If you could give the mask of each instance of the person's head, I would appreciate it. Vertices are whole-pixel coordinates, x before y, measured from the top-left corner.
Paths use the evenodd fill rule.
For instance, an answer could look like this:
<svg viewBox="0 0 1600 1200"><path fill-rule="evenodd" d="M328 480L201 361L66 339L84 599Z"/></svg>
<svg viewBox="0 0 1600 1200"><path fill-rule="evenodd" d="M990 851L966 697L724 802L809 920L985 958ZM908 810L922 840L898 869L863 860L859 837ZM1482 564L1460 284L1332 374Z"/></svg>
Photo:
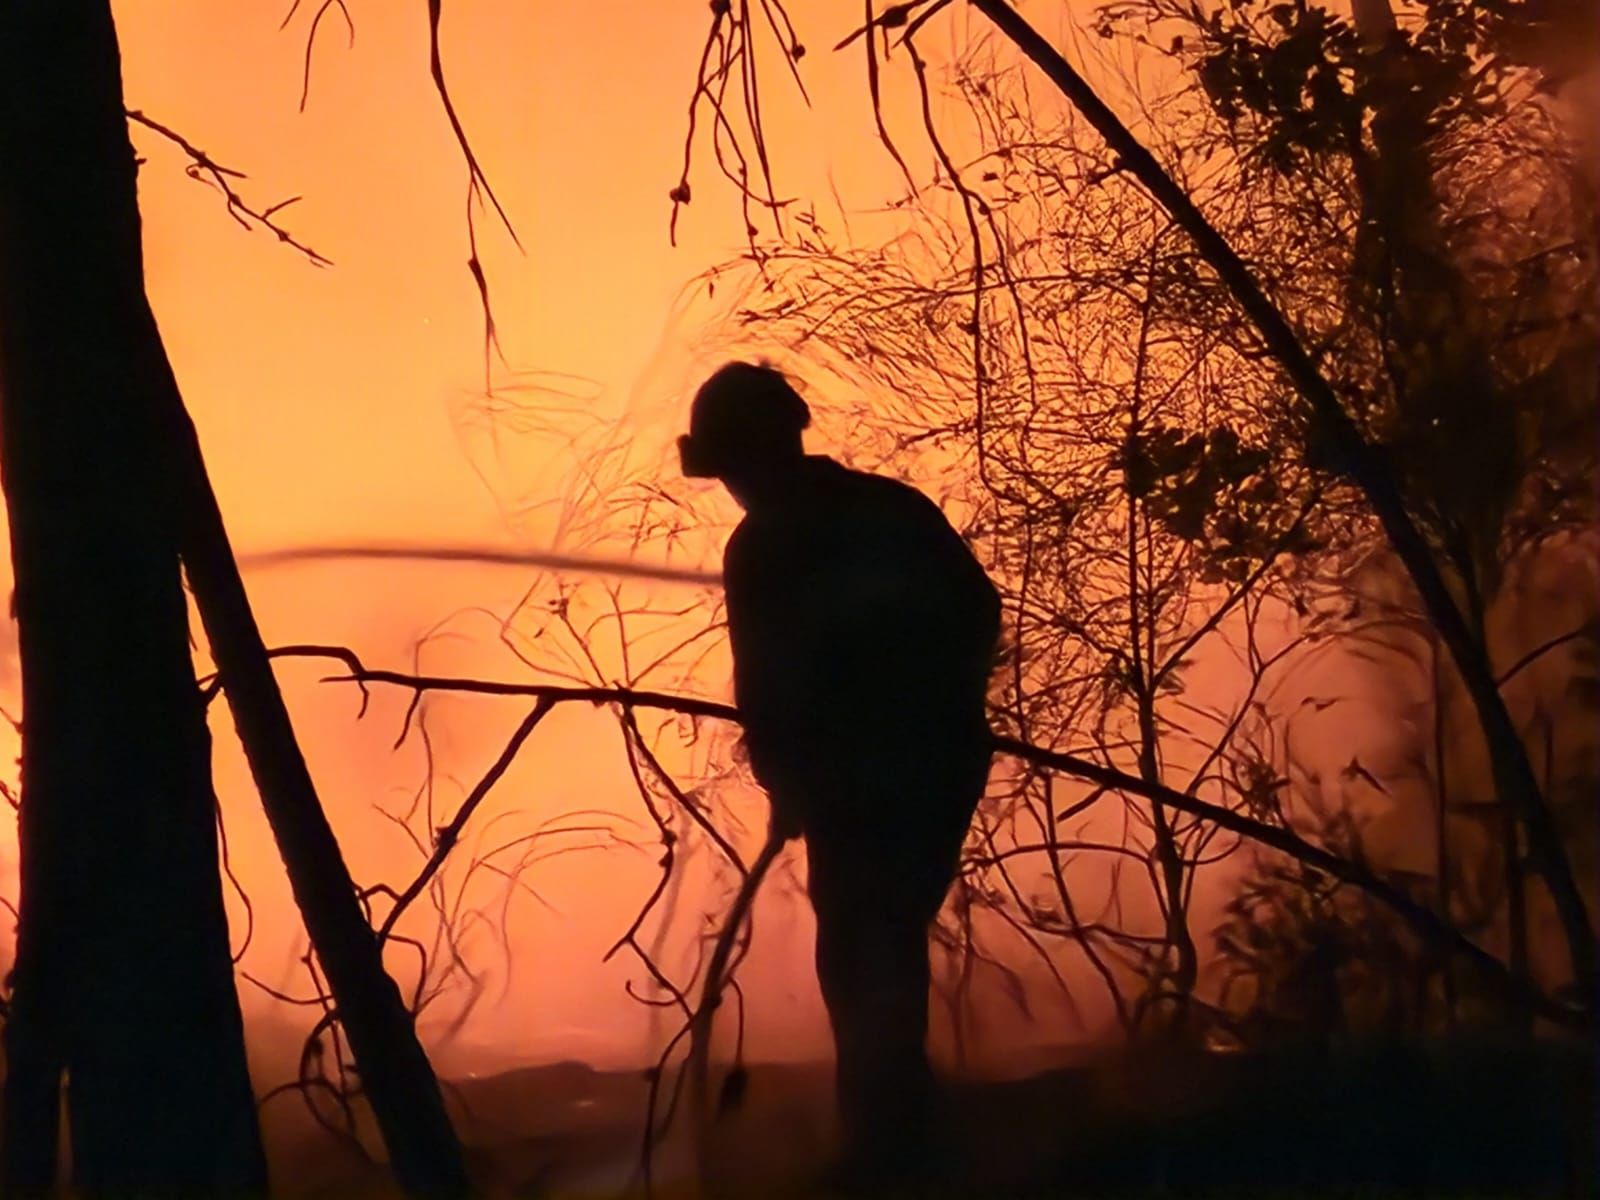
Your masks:
<svg viewBox="0 0 1600 1200"><path fill-rule="evenodd" d="M781 372L771 366L732 361L713 374L698 390L691 409L690 432L678 439L680 462L685 476L719 479L744 507L792 476L804 458L802 431L811 423L808 406Z"/></svg>

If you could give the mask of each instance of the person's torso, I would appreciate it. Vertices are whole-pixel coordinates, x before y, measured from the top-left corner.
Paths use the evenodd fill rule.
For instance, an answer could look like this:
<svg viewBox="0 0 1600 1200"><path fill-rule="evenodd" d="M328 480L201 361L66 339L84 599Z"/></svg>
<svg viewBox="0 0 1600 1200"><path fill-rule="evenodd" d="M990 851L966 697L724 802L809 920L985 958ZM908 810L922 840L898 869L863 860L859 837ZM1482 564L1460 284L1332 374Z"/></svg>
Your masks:
<svg viewBox="0 0 1600 1200"><path fill-rule="evenodd" d="M840 737L903 740L982 710L982 682L972 667L986 615L974 610L974 591L988 586L936 506L915 489L893 480L852 471L824 458L809 459L792 503L779 512L748 516L739 529L728 602L736 654L746 658L740 676L763 675L763 688L791 694L788 717L799 726Z"/></svg>

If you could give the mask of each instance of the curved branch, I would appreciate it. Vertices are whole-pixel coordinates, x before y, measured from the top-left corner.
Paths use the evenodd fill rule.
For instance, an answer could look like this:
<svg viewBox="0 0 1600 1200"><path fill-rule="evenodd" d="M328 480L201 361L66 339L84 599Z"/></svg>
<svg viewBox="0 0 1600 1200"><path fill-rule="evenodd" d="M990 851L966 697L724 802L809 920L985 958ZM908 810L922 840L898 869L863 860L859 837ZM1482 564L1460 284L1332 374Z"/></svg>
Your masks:
<svg viewBox="0 0 1600 1200"><path fill-rule="evenodd" d="M1594 641L1600 633L1594 621L1589 621L1583 625L1551 638L1530 650L1519 658L1515 663L1499 675L1496 681L1498 685L1503 686L1525 669L1544 656L1566 644L1587 637Z"/></svg>
<svg viewBox="0 0 1600 1200"><path fill-rule="evenodd" d="M595 575L636 578L706 587L721 587L721 576L718 572L556 551L509 549L495 546L463 544L398 544L356 543L300 546L237 554L238 563L245 569L262 569L325 561L391 561L444 562L526 568L530 567Z"/></svg>
<svg viewBox="0 0 1600 1200"><path fill-rule="evenodd" d="M441 49L442 0L428 0L430 74L440 103L468 169L470 184L487 197L512 241L520 251L524 249L509 216L501 204L479 162L456 111L444 73Z"/></svg>

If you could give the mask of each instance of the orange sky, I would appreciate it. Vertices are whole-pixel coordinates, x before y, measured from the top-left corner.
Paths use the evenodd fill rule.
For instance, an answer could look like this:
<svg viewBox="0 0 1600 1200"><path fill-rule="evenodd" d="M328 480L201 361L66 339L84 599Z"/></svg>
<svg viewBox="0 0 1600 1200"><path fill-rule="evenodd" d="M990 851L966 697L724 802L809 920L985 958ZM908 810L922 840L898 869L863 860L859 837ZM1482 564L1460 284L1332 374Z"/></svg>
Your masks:
<svg viewBox="0 0 1600 1200"><path fill-rule="evenodd" d="M238 188L257 207L301 196L279 219L336 264L319 270L266 234L239 229L212 189L186 178L179 151L138 130L149 291L238 551L369 539L547 545L557 535L558 499L577 463L565 439L577 433L622 444L631 472L677 478L668 449L695 383L727 353L713 306L685 285L741 248L739 208L702 149L676 249L667 244L668 191L679 175L686 107L708 17L705 0L453 0L445 6L444 59L461 117L525 248L520 253L488 213L478 225L507 364L495 371L504 396L533 403L547 384L577 395L580 417L553 416L544 435L485 418L480 306L466 267L465 169L428 79L425 5L348 0L357 28L352 47L336 12L323 22L306 111L297 110L312 1L280 32L290 1L225 5L212 0L117 0L127 102L248 175ZM424 1034L447 1072L506 1059L639 1063L651 1058L663 1032L622 987L641 973L625 958L599 963L654 882L657 854L610 715L562 709L541 728L472 829L490 846L582 809L644 847L597 849L541 861L510 910L511 974L497 968L498 907L470 932L473 960L488 966L486 995L454 1042L443 1039L452 1004L431 1012ZM496 643L497 625L534 581L523 571L325 564L251 574L247 579L267 640L349 644L373 664L408 667L419 639L443 622L450 638L429 642L420 659L432 671L510 677L527 673ZM859 53L828 51L860 18L857 0L796 1L813 108L801 106L777 62L767 63L765 99L780 191L813 200L828 224L835 193L870 238L894 221L865 215L901 193L899 172L876 142ZM427 772L418 740L393 751L405 697L379 694L363 723L349 688L316 683L325 667L291 663L279 673L324 799L358 882L408 880L418 857L374 806L404 807ZM254 901L258 935L244 968L276 986L302 989L293 959L303 946L282 870L224 713L217 710L217 772L234 864ZM773 896L761 916L748 970L755 1054L800 1058L823 1051L826 1031L810 970L810 920L792 897ZM429 709L440 814L446 813L490 762L523 710L508 703L445 698ZM1036 3L1025 9L1116 100L1096 57L1118 48L1082 32L1091 2ZM931 166L903 76L890 75L886 109L915 172ZM257 1045L291 1035L304 1016L243 989ZM933 56L983 23L956 4L921 44ZM1001 1043L1079 1033L1046 1003L1031 1031L1014 1022ZM0 703L17 712L15 640L0 645ZM705 694L727 698L727 661L716 653L695 678ZM703 872L691 875L683 912L721 907ZM760 798L745 793L736 806L747 847L760 836ZM694 922L680 921L668 956L679 969L692 959ZM0 840L0 890L15 895L15 838ZM716 566L719 533L688 547L689 565ZM1079 988L1090 1030L1107 1018L1101 991ZM271 1058L257 1083L280 1083L289 1065ZM485 878L472 897L486 903L502 889ZM621 671L616 646L608 644L601 670ZM593 835L569 835L551 848L596 843ZM237 940L244 910L230 892Z"/></svg>
<svg viewBox="0 0 1600 1200"><path fill-rule="evenodd" d="M310 10L279 32L287 3L223 6L206 0L124 0L116 5L128 102L247 176L238 188L257 207L301 196L279 219L336 265L319 270L266 234L239 229L213 190L186 177L178 150L138 131L149 291L238 550L364 539L546 543L550 515L521 508L558 485L570 467L559 438L489 429L482 420L481 315L466 263L465 171L428 79L424 6L353 3L354 46L335 13L321 27L306 111L296 110ZM733 196L701 162L675 250L667 243L668 192L680 172L685 104L707 23L705 4L608 0L587 4L447 4L443 52L457 107L526 251L522 254L488 215L478 225L511 383L534 371L574 376L592 414L634 422L644 461L665 449L690 389L717 358L701 346L700 311L679 311L686 281L739 249L741 226ZM621 990L634 965L598 961L652 883L656 853L616 850L558 857L530 877L551 909L522 898L512 912L515 970L500 1006L484 1006L461 1040L517 1057L634 1061L646 1055L647 1014ZM247 579L267 639L348 643L372 662L405 666L422 633L467 605L508 613L529 581L514 571L333 565L261 573ZM872 209L899 193L898 173L874 142L859 56L826 53L858 16L853 1L801 5L811 112L773 72L766 95L781 188L825 202L835 187L851 208ZM408 878L416 856L371 807L398 800L426 774L417 744L391 753L403 701L388 696L358 725L352 693L314 683L322 668L295 664L281 673L316 775L358 881ZM642 820L611 719L589 712L558 712L538 734L480 822L522 808L493 829L514 834L570 809L601 807ZM292 965L298 931L271 839L225 719L217 721L217 771L235 864L255 903L257 940L244 966L275 984L299 987ZM821 1049L824 1028L808 970L810 928L794 906L770 905L750 977L769 981L754 1018L783 1027L782 1052L801 1056ZM434 711L442 809L486 766L521 711L504 703L443 701ZM520 670L494 643L494 622L468 617L450 626L466 636L428 649L429 667L505 676ZM248 987L244 999L258 1028L265 1010ZM902 93L890 108L914 128ZM3 683L15 693L14 647Z"/></svg>
<svg viewBox="0 0 1600 1200"><path fill-rule="evenodd" d="M478 224L506 361L494 378L501 395L546 413L544 433L486 418L479 305L466 265L465 169L428 79L426 6L350 0L356 40L330 12L315 49L309 104L297 111L311 2L280 32L289 2L226 6L210 0L119 0L127 102L248 175L238 188L257 207L300 195L280 221L336 264L320 270L266 234L239 229L213 190L186 177L179 151L138 130L149 291L238 551L368 540L551 544L575 462L569 437L618 443L631 473L677 479L668 450L694 386L728 351L713 305L687 282L741 249L739 208L702 149L676 249L667 244L668 191L679 175L686 107L709 13L703 0L479 1L445 5L444 62L463 121L524 246L520 253L489 213ZM442 1033L460 1000L439 1006L424 1025L432 1050L449 1072L506 1059L639 1063L652 1057L662 1031L622 987L641 973L626 957L599 962L654 883L657 853L610 715L562 709L541 728L472 829L486 847L581 810L643 848L593 849L540 861L509 910L510 975L497 967L498 906L470 931L469 951L488 971L485 995L454 1042ZM527 673L496 641L497 625L535 580L525 572L461 567L324 564L255 573L246 578L267 640L349 644L373 664L408 667L420 638L443 623L449 638L428 642L420 661L436 672L512 677ZM866 238L893 227L893 218L867 215L901 193L899 171L876 143L859 50L828 52L860 17L857 0L796 2L812 108L801 105L777 61L766 63L766 113L781 192L815 202L826 225L837 194ZM406 698L379 694L365 722L348 687L317 684L323 665L287 664L280 674L319 785L358 882L405 882L419 860L375 805L404 808L427 773L419 740L392 750ZM224 712L217 710L217 773L235 866L254 902L258 933L244 968L274 985L301 990L293 958L304 947L281 868ZM810 970L810 920L791 895L766 904L746 978L756 1054L799 1058L823 1051L826 1031ZM446 814L488 764L523 711L513 703L444 698L429 708L439 814ZM1091 6L1028 4L1029 15L1116 97L1095 57L1115 49L1070 24ZM916 173L932 165L903 76L892 74L886 95L888 116ZM257 1044L288 1036L303 1016L243 990ZM983 27L963 6L951 6L922 45L933 56ZM705 694L727 698L727 655L716 652L695 677ZM16 712L16 646L9 636L0 655L0 703ZM1009 1029L1001 1042L1078 1032L1047 1006L1034 1030ZM690 872L683 912L721 907L703 872ZM735 796L746 846L760 838L760 799ZM694 921L680 921L667 956L680 969L692 961ZM15 844L9 829L0 845L0 890L15 895ZM687 565L716 566L719 532L686 547ZM1089 1029L1106 1020L1102 992L1087 985L1080 995ZM619 652L603 627L601 673L621 673ZM497 880L481 878L471 898L485 904L503 894ZM279 1083L288 1064L272 1058L258 1082ZM598 844L594 834L572 834L550 848ZM709 512L724 524L734 513L708 493ZM570 392L563 416L541 385ZM658 589L655 600L682 602L692 593ZM237 940L244 910L230 893Z"/></svg>
<svg viewBox="0 0 1600 1200"><path fill-rule="evenodd" d="M126 101L248 176L237 187L258 208L298 195L280 221L336 264L319 270L266 234L239 229L213 190L186 177L178 150L138 130L149 291L238 551L364 540L548 544L558 535L556 499L572 476L571 435L621 441L634 474L677 479L668 449L695 383L728 352L713 306L687 282L741 249L739 208L702 148L676 249L667 243L668 191L680 174L685 109L709 14L702 0L446 4L443 56L461 118L524 247L522 253L487 213L478 226L506 360L494 382L524 404L548 384L576 395L582 417L551 415L545 434L485 418L480 306L466 266L465 169L428 79L425 6L352 2L354 45L331 12L316 43L308 108L297 111L311 3L281 32L287 2L224 7L209 0L120 0ZM480 878L471 898L489 905L468 949L488 969L486 993L452 1043L441 1032L460 1005L436 1008L424 1028L447 1071L505 1058L646 1062L663 1032L622 987L641 973L626 957L599 962L655 881L657 852L610 715L563 708L540 729L472 828L486 847L582 809L636 843L540 861L505 921L514 951L509 977L498 965L499 881ZM429 642L419 660L433 672L510 677L527 673L496 641L497 627L534 580L518 570L332 563L254 573L246 578L267 640L348 644L372 664L409 667L419 639L442 623L450 637ZM859 50L828 52L860 17L856 0L810 0L796 5L812 107L801 104L778 63L769 61L764 96L780 191L814 202L827 225L840 198L859 237L892 228L894 219L869 214L902 193L899 171L876 142ZM279 672L318 783L358 883L407 881L418 855L374 807L404 808L428 772L419 740L393 750L406 697L381 693L362 723L349 688L317 683L322 664L288 664ZM222 708L217 709L217 771L234 865L254 901L257 937L243 966L270 984L299 992L302 939L282 870ZM748 968L755 1053L802 1058L825 1049L825 1026L810 971L810 920L792 895L770 898ZM524 710L509 702L443 698L429 707L439 820L487 766ZM903 75L890 74L885 107L915 173L932 165ZM1066 5L1030 15L1091 70L1108 45L1072 27ZM982 21L956 5L922 44L930 56L965 42ZM722 889L691 869L683 913L719 910ZM243 989L254 1032L303 1018ZM728 696L726 651L712 654L695 679L706 695ZM680 920L667 956L681 969L692 962L694 922ZM760 797L736 797L747 846L761 836ZM1009 1031L1007 1041L1077 1032L1046 1007L1034 1032ZM693 565L716 567L720 533L687 548ZM1080 996L1090 1029L1107 1018L1098 987ZM0 847L0 884L14 893L14 845ZM603 629L602 674L621 673L619 653ZM15 644L0 670L14 712ZM573 834L550 848L597 844L594 834ZM260 1082L277 1083L287 1064L275 1060ZM655 599L683 602L690 594L658 589ZM244 910L230 893L237 940Z"/></svg>
<svg viewBox="0 0 1600 1200"><path fill-rule="evenodd" d="M251 17L197 2L180 14L135 3L120 10L129 99L249 175L253 199L305 195L284 222L338 265L318 271L265 236L245 236L165 148L154 146L144 186L151 295L202 438L236 545L245 548L364 538L546 542L550 532L539 516L508 521L503 508L533 499L568 467L557 441L497 430L498 455L472 415L482 398L481 317L466 261L465 171L427 78L425 11L419 6L353 6L358 32L350 50L336 21L323 27L307 112L296 112L305 19L279 34L280 5ZM674 251L666 242L667 190L676 179L688 82L706 20L702 5L446 5L445 59L461 115L527 253L486 218L479 228L509 366L585 377L596 408L619 414L664 360L693 358L692 330L666 330L672 303L688 277L729 252L740 226L709 185ZM530 877L552 909L522 900L511 913L516 968L503 1004L462 1038L529 1057L640 1058L646 1013L621 990L632 962L601 968L599 954L623 929L651 883L655 855L618 850L560 858ZM322 567L250 580L269 640L331 640L356 646L371 661L406 664L422 632L466 604L509 612L528 580L504 571ZM290 698L358 879L405 878L416 858L368 808L418 784L425 770L416 749L390 756L399 708L381 704L365 727L353 725L350 695L291 683ZM532 810L502 835L571 809L601 807L642 818L609 717L563 711L540 732L501 792L500 810ZM282 876L235 753L222 754L218 774L257 911L287 911ZM441 774L469 780L490 761L518 712L505 704L443 702L435 725ZM493 623L467 622L467 639L428 654L430 667L504 675L519 672L493 645ZM252 961L280 983L290 925L272 919ZM460 796L444 784L442 806Z"/></svg>
<svg viewBox="0 0 1600 1200"><path fill-rule="evenodd" d="M149 291L238 551L357 539L547 543L553 514L528 506L552 494L572 466L560 439L484 425L480 309L466 265L465 170L428 80L425 6L352 1L354 46L335 12L322 24L306 112L296 110L311 3L280 33L288 3L221 5L211 0L123 0L116 4L128 102L248 176L238 188L257 207L301 195L280 221L336 264L319 270L266 234L239 229L214 191L185 177L179 151L138 131ZM702 0L595 0L587 4L448 3L443 51L459 112L526 251L521 254L487 213L478 226L507 362L501 384L546 372L578 377L589 415L631 429L633 462L676 474L664 452L692 387L717 360L701 324L708 308L681 304L685 282L740 248L738 208L702 153L676 250L667 244L668 191L679 175L687 100L708 17ZM513 920L517 964L504 1000L463 1036L511 1055L624 1061L643 1057L648 1016L621 991L633 964L597 962L652 883L655 854L616 850L556 858L532 878L551 907L519 899ZM332 565L269 572L247 578L267 640L348 643L372 663L405 667L423 633L469 605L507 614L530 581L513 571ZM900 194L899 172L875 142L859 53L828 53L860 16L855 0L810 0L796 7L814 108L804 109L778 70L768 71L766 98L781 190L827 203L834 190L858 215ZM416 857L371 808L401 797L425 775L418 744L391 753L404 698L381 696L364 724L348 689L314 684L321 667L293 664L281 674L312 765L358 880L405 879ZM536 736L483 821L522 808L499 829L521 831L570 809L605 808L642 820L610 717L561 711ZM297 934L276 854L224 718L218 725L218 772L235 862L255 902L259 939L245 965L275 984L297 986L291 960ZM751 1015L785 1034L767 1044L795 1056L821 1048L824 1027L808 967L810 930L795 906L771 905L751 970L771 990ZM433 725L444 809L491 760L521 710L505 703L442 701ZM510 676L520 669L495 643L492 618L468 615L452 621L457 640L430 645L424 661L434 669ZM929 163L905 89L890 89L888 106L918 171ZM956 9L924 46L931 53L980 20ZM714 657L703 679L708 693L725 695L726 660ZM1051 35L1084 50L1064 10ZM15 694L14 645L0 685Z"/></svg>

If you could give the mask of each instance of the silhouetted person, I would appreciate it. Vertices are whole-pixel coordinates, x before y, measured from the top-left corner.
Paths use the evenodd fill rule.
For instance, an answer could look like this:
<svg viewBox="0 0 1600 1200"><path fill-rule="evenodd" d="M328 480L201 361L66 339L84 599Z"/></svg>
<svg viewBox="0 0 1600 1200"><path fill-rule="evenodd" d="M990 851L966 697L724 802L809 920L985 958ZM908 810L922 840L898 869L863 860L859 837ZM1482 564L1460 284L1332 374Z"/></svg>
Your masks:
<svg viewBox="0 0 1600 1200"><path fill-rule="evenodd" d="M911 1166L924 1152L934 1086L926 1052L929 977L927 931L956 872L961 845L986 781L991 752L983 702L999 633L999 597L976 560L933 502L906 484L856 471L802 449L810 410L780 372L767 367L732 362L713 375L694 397L690 433L678 443L685 475L718 478L747 512L725 549L724 576L736 691L750 767L770 795L775 829L786 837L804 835L809 859L809 895L817 917L817 970L837 1049L837 1095L848 1160L869 1170Z"/></svg>

